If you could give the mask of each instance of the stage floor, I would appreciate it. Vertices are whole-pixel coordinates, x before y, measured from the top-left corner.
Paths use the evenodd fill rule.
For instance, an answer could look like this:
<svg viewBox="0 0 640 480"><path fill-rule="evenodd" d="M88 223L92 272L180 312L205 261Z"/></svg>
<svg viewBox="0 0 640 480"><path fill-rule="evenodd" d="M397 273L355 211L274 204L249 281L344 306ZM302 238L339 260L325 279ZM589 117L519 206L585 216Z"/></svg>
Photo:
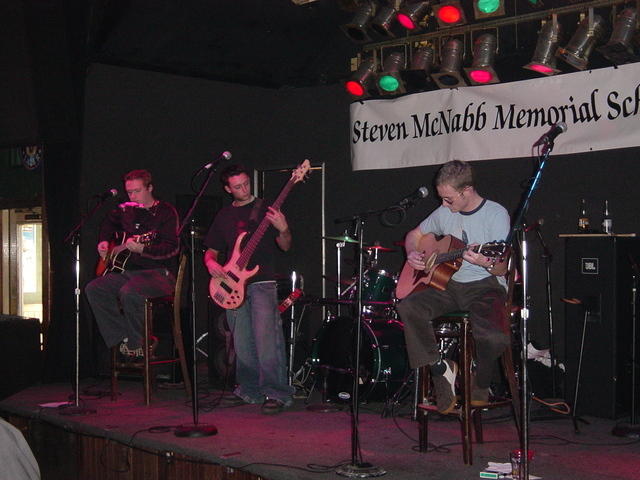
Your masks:
<svg viewBox="0 0 640 480"><path fill-rule="evenodd" d="M260 405L246 405L222 408L217 401L222 394L218 391L201 394L199 422L216 425L218 435L201 438L178 438L173 433L173 427L193 422L191 406L181 390L159 390L150 407L144 406L140 382L121 382L121 396L115 403L109 399L107 380L93 384L82 382L83 405L95 409L95 413L86 415L61 415L60 409L39 407L45 403L66 400L71 391L69 385L47 385L31 387L0 402L0 414L5 417L20 417L57 426L62 429L93 437L100 437L146 451L170 452L252 473L271 480L341 478L334 472L337 465L351 463L351 419L348 408L331 413L310 411L304 399L297 399L293 407L278 415L268 416L260 414ZM383 403L363 404L360 410L359 435L362 460L386 470L386 479L477 479L489 462L508 462L509 451L519 447L516 431L507 409L494 411L484 416L484 443L473 446L473 466L463 465L459 423L455 418L431 417L429 439L432 444L427 454L417 451L417 423L411 419L411 398L383 413ZM613 421L590 417L580 424L580 433L576 435L570 418L558 416L548 420L538 420L548 412L534 405L530 427L530 447L536 454L530 465L530 474L547 479L640 479L640 450L638 440L611 436ZM61 465L48 465L51 456L35 450L44 478L58 478L52 472L61 471Z"/></svg>

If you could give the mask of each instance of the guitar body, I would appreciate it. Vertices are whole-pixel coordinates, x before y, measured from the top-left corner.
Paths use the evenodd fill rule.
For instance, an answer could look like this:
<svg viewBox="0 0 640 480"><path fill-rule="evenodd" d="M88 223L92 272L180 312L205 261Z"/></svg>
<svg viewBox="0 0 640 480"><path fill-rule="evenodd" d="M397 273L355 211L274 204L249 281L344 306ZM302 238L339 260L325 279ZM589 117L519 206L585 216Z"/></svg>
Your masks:
<svg viewBox="0 0 640 480"><path fill-rule="evenodd" d="M224 269L228 278L211 278L209 286L209 292L211 297L217 305L225 309L233 309L237 308L243 303L245 296L245 283L258 272L259 266L254 267L251 271L238 266L238 260L241 255L240 246L244 237L248 234L243 231L237 238L229 261L225 264Z"/></svg>
<svg viewBox="0 0 640 480"><path fill-rule="evenodd" d="M104 259L99 258L96 267L96 276L103 276L110 272L121 272L125 271L127 262L131 255L131 251L126 248L126 242L129 237L125 232L118 232L114 241L110 242L108 251ZM147 245L154 241L157 236L157 232L149 232L144 234L131 236L140 244Z"/></svg>
<svg viewBox="0 0 640 480"><path fill-rule="evenodd" d="M230 259L223 268L226 274L226 278L211 278L209 286L210 297L216 304L225 309L236 309L243 303L245 296L245 284L247 280L255 275L259 269L258 265L251 270L247 270L246 266L260 241L271 224L265 215L258 227L251 237L242 252L240 248L243 238L247 235L246 231L237 236ZM278 210L294 185L304 180L310 168L310 160L304 160L292 173L291 177L280 193L278 197L270 207Z"/></svg>
<svg viewBox="0 0 640 480"><path fill-rule="evenodd" d="M448 235L439 238L430 233L423 236L418 243L418 250L425 252L425 261L426 267L424 271L415 270L407 261L400 274L396 289L396 297L401 300L410 294L431 287L441 291L445 289L452 275L459 270L462 264L462 256L438 263L436 259L439 255L464 248L464 243L455 237Z"/></svg>

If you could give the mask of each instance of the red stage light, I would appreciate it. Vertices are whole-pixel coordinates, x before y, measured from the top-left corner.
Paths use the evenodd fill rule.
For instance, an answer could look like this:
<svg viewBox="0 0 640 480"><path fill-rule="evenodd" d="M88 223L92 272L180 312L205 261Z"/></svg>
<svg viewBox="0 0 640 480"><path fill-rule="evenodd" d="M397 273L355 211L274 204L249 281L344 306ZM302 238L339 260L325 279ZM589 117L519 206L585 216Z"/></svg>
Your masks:
<svg viewBox="0 0 640 480"><path fill-rule="evenodd" d="M411 18L410 16L402 13L398 13L397 15L397 19L400 24L405 28L411 30L415 29L417 25L416 24Z"/></svg>
<svg viewBox="0 0 640 480"><path fill-rule="evenodd" d="M461 13L460 9L454 6L450 5L446 5L438 10L438 19L442 22L446 24L454 24L461 19Z"/></svg>
<svg viewBox="0 0 640 480"><path fill-rule="evenodd" d="M548 75L552 74L556 72L556 70L548 66L542 64L530 63L527 68L542 74Z"/></svg>
<svg viewBox="0 0 640 480"><path fill-rule="evenodd" d="M360 96L364 95L365 91L364 87L359 82L352 80L346 82L345 87L348 93L354 96L360 97Z"/></svg>
<svg viewBox="0 0 640 480"><path fill-rule="evenodd" d="M475 82L480 84L489 83L493 79L493 75L489 72L485 70L474 70L469 73L469 77Z"/></svg>

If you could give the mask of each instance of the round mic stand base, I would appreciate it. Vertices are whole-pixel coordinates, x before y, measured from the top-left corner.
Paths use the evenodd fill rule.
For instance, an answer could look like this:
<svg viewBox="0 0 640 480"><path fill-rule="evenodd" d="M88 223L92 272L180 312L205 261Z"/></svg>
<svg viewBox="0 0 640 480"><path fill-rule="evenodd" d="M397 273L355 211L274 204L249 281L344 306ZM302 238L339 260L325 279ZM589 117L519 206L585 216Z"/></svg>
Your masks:
<svg viewBox="0 0 640 480"><path fill-rule="evenodd" d="M58 414L67 416L78 415L96 414L97 413L96 409L89 408L71 405L67 406L61 406Z"/></svg>
<svg viewBox="0 0 640 480"><path fill-rule="evenodd" d="M175 429L174 435L178 437L185 437L194 438L212 436L217 434L218 430L215 426L211 425L203 424L194 424L192 425L183 425Z"/></svg>
<svg viewBox="0 0 640 480"><path fill-rule="evenodd" d="M640 425L636 424L625 423L621 423L614 426L612 430L611 434L615 436L630 438L635 439L640 439Z"/></svg>
<svg viewBox="0 0 640 480"><path fill-rule="evenodd" d="M387 473L384 469L377 467L365 462L366 463L355 464L351 464L343 465L337 468L336 471L337 474L342 476L354 478L360 478L377 477L385 475Z"/></svg>

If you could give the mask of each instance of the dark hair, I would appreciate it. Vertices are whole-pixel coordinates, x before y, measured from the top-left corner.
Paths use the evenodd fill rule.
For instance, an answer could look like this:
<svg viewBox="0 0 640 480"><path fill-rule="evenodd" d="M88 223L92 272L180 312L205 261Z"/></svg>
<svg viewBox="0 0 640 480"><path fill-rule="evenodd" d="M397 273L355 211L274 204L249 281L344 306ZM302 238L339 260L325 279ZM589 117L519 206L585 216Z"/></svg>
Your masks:
<svg viewBox="0 0 640 480"><path fill-rule="evenodd" d="M229 178L238 175L245 174L250 177L249 171L242 165L237 164L233 164L228 166L220 172L220 180L223 186L228 186L228 182Z"/></svg>
<svg viewBox="0 0 640 480"><path fill-rule="evenodd" d="M468 186L474 187L475 185L472 165L468 163L460 160L454 160L444 164L437 173L435 180L436 186L443 185L449 185L458 191Z"/></svg>
<svg viewBox="0 0 640 480"><path fill-rule="evenodd" d="M153 183L152 175L148 170L144 169L138 169L130 171L123 176L123 183L132 180L138 180L136 179L142 180L145 187L147 187Z"/></svg>

